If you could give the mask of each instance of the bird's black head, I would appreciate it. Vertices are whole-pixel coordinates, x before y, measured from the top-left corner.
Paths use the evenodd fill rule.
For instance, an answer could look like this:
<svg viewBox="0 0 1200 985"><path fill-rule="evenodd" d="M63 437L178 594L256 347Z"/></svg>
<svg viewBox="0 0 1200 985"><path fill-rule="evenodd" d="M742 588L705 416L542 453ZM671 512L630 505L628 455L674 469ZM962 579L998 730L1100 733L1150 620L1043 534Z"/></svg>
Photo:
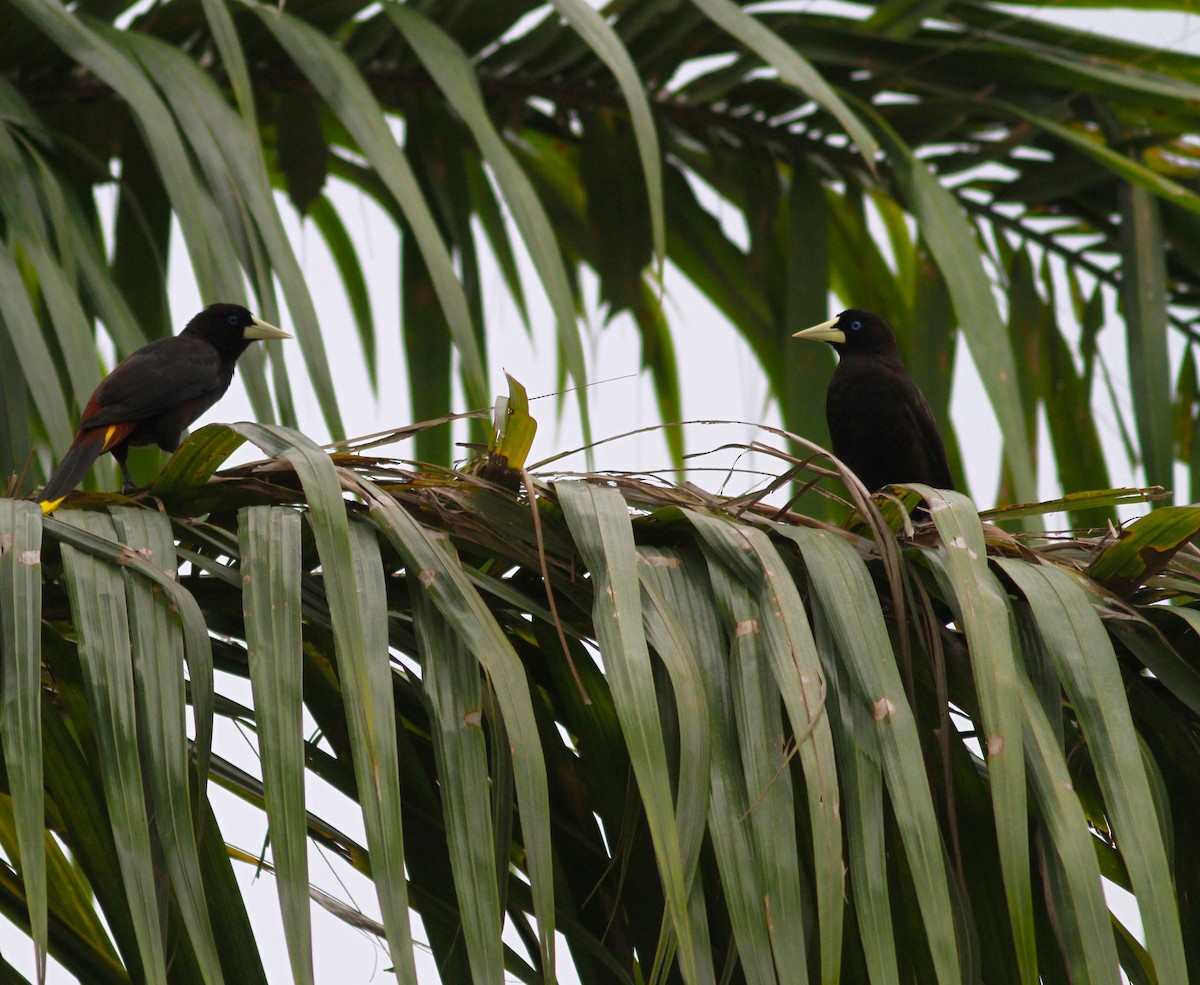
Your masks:
<svg viewBox="0 0 1200 985"><path fill-rule="evenodd" d="M208 306L190 320L183 332L201 336L216 348L223 356L235 358L254 340L265 339L284 339L293 338L290 334L263 321L240 305L228 303L216 303Z"/></svg>
<svg viewBox="0 0 1200 985"><path fill-rule="evenodd" d="M796 333L793 337L815 341L825 341L834 346L842 356L851 355L899 355L897 344L890 328L879 316L862 309L848 309L832 319Z"/></svg>

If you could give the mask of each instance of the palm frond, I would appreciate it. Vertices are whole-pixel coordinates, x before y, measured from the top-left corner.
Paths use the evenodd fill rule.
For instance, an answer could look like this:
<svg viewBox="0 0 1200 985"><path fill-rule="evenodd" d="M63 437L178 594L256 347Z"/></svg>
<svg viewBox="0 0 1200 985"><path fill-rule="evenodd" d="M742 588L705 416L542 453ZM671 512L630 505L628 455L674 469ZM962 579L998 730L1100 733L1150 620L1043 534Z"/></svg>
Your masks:
<svg viewBox="0 0 1200 985"><path fill-rule="evenodd" d="M0 509L0 585L18 604L4 608L4 665L25 645L41 574L43 634L32 648L53 675L40 686L68 726L69 757L48 754L46 815L92 889L122 963L149 966L186 940L197 981L213 979L203 897L216 891L207 825L180 811L181 671L187 653L198 736L212 712L254 726L263 760L260 777L232 769L217 749L212 776L267 813L292 964L303 980L311 966L303 837L325 844L375 883L398 974L415 976L408 908L419 913L444 976L550 978L558 933L582 981L707 980L725 967L757 982L855 979L882 974L953 983L980 972L1013 983L1054 973L1106 975L1143 964L1162 980L1184 980L1194 949L1191 732L1196 713L1194 604L1200 596L1196 509L1161 509L1119 531L1064 537L1006 533L979 520L966 497L918 488L877 504L854 492L858 518L845 526L633 476L533 477L534 498L476 475L417 470L397 459L326 451L278 425L208 426L189 438L152 489L165 513L79 493L47 519L30 503ZM73 970L104 959L60 928L82 925L22 867L5 913L49 912L49 952ZM361 805L365 846L305 808L300 763ZM155 938L157 896L133 896L152 853L170 874L169 899L190 917ZM212 693L192 646L199 617L217 670L251 680L254 708ZM1147 931L1143 949L1107 909L1100 874L1133 893ZM6 716L5 743L61 745L58 727ZM87 824L58 801L71 781L104 792ZM38 791L9 773L4 789L18 814L39 823ZM218 472L242 439L273 457ZM933 522L911 526L913 495L925 496ZM501 920L522 928L523 949L501 944ZM320 742L300 734L300 702L318 724ZM104 846L90 834L96 824L126 833ZM814 462L802 465L825 485L836 472ZM1112 489L1094 503L1134 498Z"/></svg>

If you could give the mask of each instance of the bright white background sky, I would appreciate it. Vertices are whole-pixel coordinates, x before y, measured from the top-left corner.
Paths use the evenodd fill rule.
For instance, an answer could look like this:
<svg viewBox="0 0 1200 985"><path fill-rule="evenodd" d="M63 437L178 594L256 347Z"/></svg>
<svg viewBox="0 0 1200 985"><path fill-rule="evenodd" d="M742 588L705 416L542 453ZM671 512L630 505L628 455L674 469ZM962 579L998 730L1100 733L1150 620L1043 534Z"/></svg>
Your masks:
<svg viewBox="0 0 1200 985"><path fill-rule="evenodd" d="M309 226L291 221L291 234L314 296L348 434L366 434L412 422L399 329L398 242L392 225L368 198L343 188L334 197L355 243L372 293L378 339L379 376L385 382L377 398L370 393L357 336L333 266L318 234ZM691 285L668 266L665 295L677 342L685 418L780 422L757 363L736 333ZM639 372L640 340L627 315L604 326L592 303L586 331L594 435L599 438L656 422L659 413L648 378ZM526 261L524 268L535 332L528 336L495 268L485 271L487 334L493 391L504 392L503 369L513 372L533 396L552 393L556 385L552 318ZM969 484L982 507L991 506L998 475L999 433L969 359L957 360L952 409L964 451ZM392 981L390 961L376 939L313 907L316 981L328 985ZM1142 12L1098 13L1042 8L1038 15L1089 30L1189 52L1200 50L1200 19L1185 14L1148 16ZM235 863L269 967L271 985L291 983L273 878ZM312 882L378 919L373 885L314 847L309 851ZM651 433L604 445L597 451L596 468L635 471L668 468L670 460L660 434ZM251 854L261 851L266 833L263 815L210 785L226 839ZM552 397L532 404L541 427L531 460L583 444L574 401L567 399L563 419L557 421ZM365 844L361 818L353 804L309 775L307 793L310 810ZM209 299L201 299L186 264L183 244L177 235L172 254L171 303L178 328ZM329 440L314 397L304 388L305 372L296 345L288 345L290 377L303 428L317 441ZM254 737L218 718L217 751L258 774ZM686 450L694 453L729 442L768 437L748 427L690 429ZM33 975L32 949L23 933L0 924L0 952L26 976ZM199 422L253 418L244 390L237 378L227 396ZM1118 391L1128 389L1118 333L1104 333ZM217 687L234 699L250 704L249 683L222 675ZM1119 447L1114 416L1097 411L1103 436L1113 449ZM723 471L690 474L689 478L707 489L719 488ZM734 236L741 236L739 215L715 208ZM1113 485L1136 482L1136 475L1114 463ZM760 457L739 464L778 472L776 462ZM428 955L421 970L423 983L439 981ZM583 469L582 455L557 463L556 468ZM74 982L64 970L52 966L50 982ZM1052 475L1041 480L1044 496L1057 493ZM732 463L728 454L710 463L722 470ZM412 452L403 444L389 451L402 457ZM261 457L244 447L237 460ZM564 982L575 979L564 967ZM569 960L563 948L559 966Z"/></svg>

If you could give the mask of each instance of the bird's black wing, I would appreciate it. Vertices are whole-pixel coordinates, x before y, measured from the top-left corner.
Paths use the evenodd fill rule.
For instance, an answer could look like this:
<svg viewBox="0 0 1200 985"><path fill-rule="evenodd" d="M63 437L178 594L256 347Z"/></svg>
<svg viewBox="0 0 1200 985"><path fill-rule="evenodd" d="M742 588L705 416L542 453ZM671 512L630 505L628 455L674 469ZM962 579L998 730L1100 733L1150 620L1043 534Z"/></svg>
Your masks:
<svg viewBox="0 0 1200 985"><path fill-rule="evenodd" d="M205 341L181 335L152 342L141 348L122 361L97 388L84 411L80 428L92 428L150 418L209 393L219 392L224 382L221 359L215 348Z"/></svg>
<svg viewBox="0 0 1200 985"><path fill-rule="evenodd" d="M834 452L859 478L870 492L890 483L919 482L946 489L952 486L944 449L932 410L924 396L898 360L892 363L844 355L829 385L826 408Z"/></svg>
<svg viewBox="0 0 1200 985"><path fill-rule="evenodd" d="M903 412L907 416L910 433L915 436L914 449L925 458L925 468L921 472L928 477L925 481L939 489L952 489L953 485L943 439L938 430L934 414L925 396L914 384L909 400L904 403Z"/></svg>

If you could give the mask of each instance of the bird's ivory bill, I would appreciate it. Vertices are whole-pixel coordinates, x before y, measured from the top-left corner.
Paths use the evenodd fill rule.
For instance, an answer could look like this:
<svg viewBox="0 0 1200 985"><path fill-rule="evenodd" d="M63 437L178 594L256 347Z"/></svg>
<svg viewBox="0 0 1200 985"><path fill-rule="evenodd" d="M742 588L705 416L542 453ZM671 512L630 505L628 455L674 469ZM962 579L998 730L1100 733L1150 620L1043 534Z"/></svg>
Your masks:
<svg viewBox="0 0 1200 985"><path fill-rule="evenodd" d="M843 343L847 340L844 332L835 327L839 319L839 316L795 333L793 337L813 341L821 341L835 343Z"/></svg>
<svg viewBox="0 0 1200 985"><path fill-rule="evenodd" d="M249 340L268 339L293 339L291 334L262 320L255 315L251 315L253 323L245 328L242 337Z"/></svg>

